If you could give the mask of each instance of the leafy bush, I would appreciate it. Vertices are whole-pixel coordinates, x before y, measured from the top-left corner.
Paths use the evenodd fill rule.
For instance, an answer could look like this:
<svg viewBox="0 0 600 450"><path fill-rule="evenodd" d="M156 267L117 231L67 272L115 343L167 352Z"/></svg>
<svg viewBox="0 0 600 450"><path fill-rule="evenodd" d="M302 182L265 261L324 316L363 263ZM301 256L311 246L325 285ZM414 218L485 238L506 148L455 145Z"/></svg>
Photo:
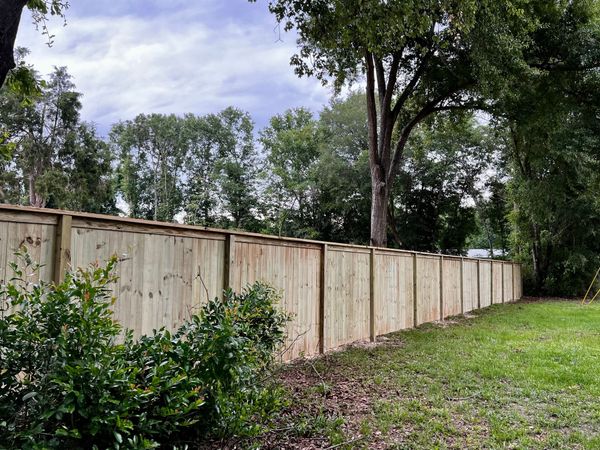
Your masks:
<svg viewBox="0 0 600 450"><path fill-rule="evenodd" d="M112 259L105 267L94 267L66 275L65 281L57 285L29 283L20 269L14 264L15 278L1 288L2 310L0 320L0 448L127 448L146 449L209 435L245 434L255 432L257 420L277 408L281 400L276 390L268 389L262 382L274 360L275 351L283 342L286 316L275 308L277 297L272 288L258 282L240 294L227 290L223 300L214 299L174 333L162 328L152 335L134 339L131 331L125 330L113 320L110 308L113 302L109 289L116 260Z"/></svg>

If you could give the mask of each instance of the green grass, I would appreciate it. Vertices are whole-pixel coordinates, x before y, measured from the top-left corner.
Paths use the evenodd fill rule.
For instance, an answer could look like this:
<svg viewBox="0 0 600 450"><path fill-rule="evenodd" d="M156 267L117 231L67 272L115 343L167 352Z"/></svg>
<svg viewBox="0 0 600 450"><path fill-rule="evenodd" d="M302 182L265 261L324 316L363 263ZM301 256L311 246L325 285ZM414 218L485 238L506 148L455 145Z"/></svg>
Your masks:
<svg viewBox="0 0 600 450"><path fill-rule="evenodd" d="M585 306L565 301L540 302L497 305L477 313L475 318L458 318L448 326L430 325L389 335L381 345L373 348L356 347L312 361L301 362L284 368L280 376L289 390L292 401L289 408L279 416L277 425L282 431L263 436L266 447L283 441L291 445L305 438L317 447L410 449L415 448L521 448L525 449L570 448L600 448L600 304Z"/></svg>

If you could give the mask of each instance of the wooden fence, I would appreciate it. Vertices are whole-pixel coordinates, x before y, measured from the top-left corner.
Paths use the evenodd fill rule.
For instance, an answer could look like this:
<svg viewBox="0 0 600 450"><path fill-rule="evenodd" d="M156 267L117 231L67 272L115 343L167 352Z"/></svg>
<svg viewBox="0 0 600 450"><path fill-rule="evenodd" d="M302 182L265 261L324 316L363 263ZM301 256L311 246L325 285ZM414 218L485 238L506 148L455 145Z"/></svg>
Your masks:
<svg viewBox="0 0 600 450"><path fill-rule="evenodd" d="M0 205L0 278L5 279L11 275L8 263L17 249L24 244L35 260L44 264L37 276L48 281L60 281L69 267L82 267L94 262L106 260L115 253L119 256L118 281L113 290L117 298L114 309L117 320L137 334L146 334L162 326L173 329L209 298L221 297L223 288L230 286L238 290L257 280L264 281L283 291L282 307L294 316L288 327L289 348L284 359L314 355L357 340L373 339L377 336L496 304L520 299L522 294L521 267L516 263L485 259L475 259L278 237L100 215Z"/></svg>

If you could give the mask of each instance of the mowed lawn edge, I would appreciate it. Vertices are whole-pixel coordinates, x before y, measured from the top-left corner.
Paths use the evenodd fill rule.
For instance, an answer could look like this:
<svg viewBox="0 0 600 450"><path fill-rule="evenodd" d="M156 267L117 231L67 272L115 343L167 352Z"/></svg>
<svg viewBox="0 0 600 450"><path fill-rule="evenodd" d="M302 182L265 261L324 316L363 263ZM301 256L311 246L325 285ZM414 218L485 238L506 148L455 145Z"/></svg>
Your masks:
<svg viewBox="0 0 600 450"><path fill-rule="evenodd" d="M358 344L325 356L281 366L274 379L288 391L288 404L267 427L266 432L254 439L215 443L223 448L230 446L253 448L384 448L403 449L432 448L540 448L600 448L600 304L582 305L574 301L544 299L493 306L471 314L380 337L377 345Z"/></svg>

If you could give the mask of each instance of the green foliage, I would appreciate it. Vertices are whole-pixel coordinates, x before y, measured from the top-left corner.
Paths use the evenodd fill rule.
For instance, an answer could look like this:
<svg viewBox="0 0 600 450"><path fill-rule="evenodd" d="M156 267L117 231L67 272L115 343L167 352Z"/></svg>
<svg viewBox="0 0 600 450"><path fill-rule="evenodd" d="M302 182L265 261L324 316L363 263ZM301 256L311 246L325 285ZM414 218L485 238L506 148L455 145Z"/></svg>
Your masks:
<svg viewBox="0 0 600 450"><path fill-rule="evenodd" d="M474 202L480 194L477 184L485 177L485 172L490 166L494 151L493 142L486 127L478 126L471 114L440 114L433 120L425 122L416 130L407 148L407 154L399 175L392 201L390 226L395 227L394 233L396 244L404 248L422 251L438 251L451 254L463 254L466 249L467 239L476 229Z"/></svg>
<svg viewBox="0 0 600 450"><path fill-rule="evenodd" d="M181 129L181 120L174 115L149 114L151 115L140 114L132 120L115 124L111 131L110 139L120 160L119 173L119 189L129 208L129 212L132 217L165 221L171 221L176 213L180 210L182 199L181 187L179 183L186 151L185 141Z"/></svg>
<svg viewBox="0 0 600 450"><path fill-rule="evenodd" d="M41 79L31 68L26 66L40 92L29 95L11 89L10 83L0 91L0 145L9 150L10 154L4 162L1 197L3 201L40 207L51 207L100 213L116 213L114 184L112 174L112 156L107 145L99 139L93 126L80 121L79 113L81 106L80 97L65 67L56 68L48 82ZM20 49L19 60L26 54L26 50Z"/></svg>
<svg viewBox="0 0 600 450"><path fill-rule="evenodd" d="M112 259L106 267L94 267L67 275L65 281L57 285L28 283L24 273L35 268L12 266L16 276L2 289L2 315L0 323L0 442L12 448L126 448L147 449L210 435L248 434L258 431L260 420L280 406L279 391L266 388L263 380L274 359L274 353L283 341L286 318L273 304L277 297L270 287L257 283L239 295L227 290L223 302L216 299L207 303L199 313L172 334L163 328L137 340L112 319L110 288L116 259Z"/></svg>

